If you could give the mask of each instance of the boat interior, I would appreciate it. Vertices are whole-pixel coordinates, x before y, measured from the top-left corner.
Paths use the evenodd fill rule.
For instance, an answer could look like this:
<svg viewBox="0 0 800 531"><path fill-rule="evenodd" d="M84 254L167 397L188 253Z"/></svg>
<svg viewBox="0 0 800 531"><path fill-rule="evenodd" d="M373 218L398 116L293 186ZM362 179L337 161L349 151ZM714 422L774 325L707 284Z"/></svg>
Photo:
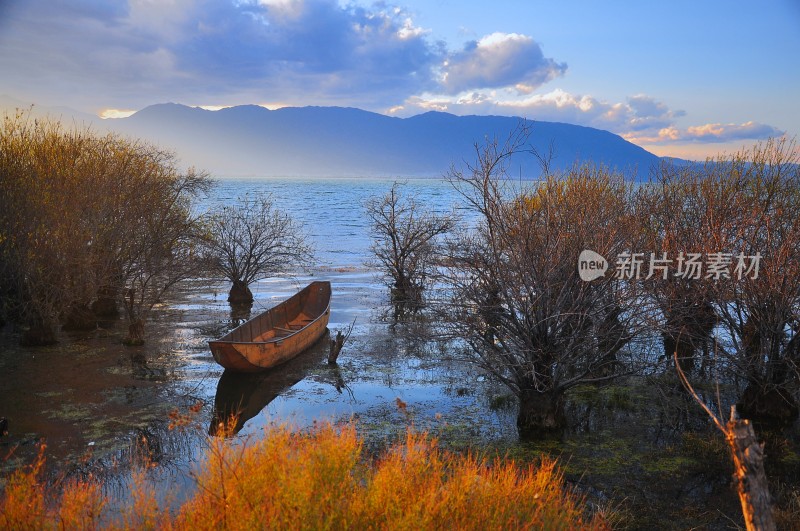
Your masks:
<svg viewBox="0 0 800 531"><path fill-rule="evenodd" d="M314 282L292 297L257 317L243 324L223 337L218 341L241 342L266 342L283 338L293 334L302 329L322 315L326 311L330 297L330 284L323 282Z"/></svg>

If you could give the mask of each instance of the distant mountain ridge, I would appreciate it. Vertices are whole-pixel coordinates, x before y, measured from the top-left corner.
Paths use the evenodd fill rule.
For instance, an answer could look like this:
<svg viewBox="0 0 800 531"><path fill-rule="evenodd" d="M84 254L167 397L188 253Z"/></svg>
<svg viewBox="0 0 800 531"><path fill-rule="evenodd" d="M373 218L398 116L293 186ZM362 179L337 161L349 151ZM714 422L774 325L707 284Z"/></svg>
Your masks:
<svg viewBox="0 0 800 531"><path fill-rule="evenodd" d="M439 177L453 164L474 163L476 157L474 146L495 138L502 143L520 122L519 118L495 116L460 116L433 111L407 118L392 117L358 109L338 107L290 107L273 110L251 105L233 107L212 111L170 103L150 106L127 118L114 120L113 127L172 147L185 161L217 173L277 176L404 176ZM601 163L632 176L646 177L651 166L659 162L659 157L607 131L563 123L532 121L530 143L541 153L547 153L552 142L555 154L552 166L561 170L577 162ZM539 174L539 162L530 154L512 159L510 173L514 176L533 177Z"/></svg>
<svg viewBox="0 0 800 531"><path fill-rule="evenodd" d="M462 116L432 111L407 118L393 117L353 108L339 107L288 107L272 110L254 105L235 106L215 111L173 103L163 103L147 107L126 118L104 120L94 119L90 124L97 130L107 129L153 142L176 153L183 165L192 165L218 176L363 176L390 177L441 177L453 165L460 167L476 161L475 144L482 145L493 138L502 144L519 124L521 118L496 116ZM532 132L528 142L540 153L547 154L553 146L552 169L564 169L576 163L592 162L615 168L630 177L647 178L650 168L660 162L659 157L607 131L564 123L528 120ZM519 154L508 163L511 177L536 178L540 172L539 160L530 154ZM65 122L64 109L48 113ZM75 113L79 122L86 122L86 115Z"/></svg>

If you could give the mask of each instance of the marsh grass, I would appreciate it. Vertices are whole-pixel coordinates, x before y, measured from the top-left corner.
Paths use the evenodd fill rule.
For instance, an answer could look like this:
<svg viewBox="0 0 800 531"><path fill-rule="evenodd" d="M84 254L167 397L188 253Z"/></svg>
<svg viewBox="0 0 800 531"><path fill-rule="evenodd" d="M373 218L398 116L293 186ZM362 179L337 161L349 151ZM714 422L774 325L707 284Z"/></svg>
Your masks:
<svg viewBox="0 0 800 531"><path fill-rule="evenodd" d="M174 511L160 506L142 471L133 483L128 503L113 515L100 483L88 481L63 484L59 495L43 482L44 452L29 466L10 475L0 501L0 529L257 529L261 528L318 529L433 529L450 528L469 529L526 528L547 529L608 529L603 514L589 515L580 500L565 490L562 476L553 460L543 458L537 466L520 467L511 460L497 459L491 462L468 454L455 454L439 449L435 439L409 430L404 441L397 442L374 460L362 452L363 444L353 425L336 426L320 424L305 432L295 432L286 426L270 426L263 437L242 440L211 438L205 457L195 476L196 490L186 502Z"/></svg>

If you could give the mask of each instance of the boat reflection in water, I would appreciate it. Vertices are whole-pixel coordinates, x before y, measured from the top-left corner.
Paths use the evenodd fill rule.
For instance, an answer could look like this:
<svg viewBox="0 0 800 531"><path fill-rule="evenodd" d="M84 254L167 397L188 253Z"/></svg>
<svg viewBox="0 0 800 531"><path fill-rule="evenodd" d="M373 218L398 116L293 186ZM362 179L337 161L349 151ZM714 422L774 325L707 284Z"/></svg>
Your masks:
<svg viewBox="0 0 800 531"><path fill-rule="evenodd" d="M329 334L327 331L321 339L309 348L292 359L268 370L255 373L242 373L225 369L218 383L214 403L214 412L209 428L209 435L234 435L242 429L246 422L260 413L270 402L306 377L313 368L322 366L329 349Z"/></svg>

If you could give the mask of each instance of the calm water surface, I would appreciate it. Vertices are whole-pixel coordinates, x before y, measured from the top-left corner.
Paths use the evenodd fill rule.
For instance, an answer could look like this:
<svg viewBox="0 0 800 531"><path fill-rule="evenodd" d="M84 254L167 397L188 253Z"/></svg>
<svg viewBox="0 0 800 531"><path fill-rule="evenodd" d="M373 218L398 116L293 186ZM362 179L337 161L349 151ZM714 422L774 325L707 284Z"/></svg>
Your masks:
<svg viewBox="0 0 800 531"><path fill-rule="evenodd" d="M274 179L222 180L207 203L232 203L238 198L260 194L270 194L277 205L305 225L315 246L319 265L330 267L360 267L368 257L370 242L368 224L363 207L364 201L373 196L383 196L391 188L393 181L384 179L356 178L335 179L304 179L288 180ZM448 212L458 201L458 195L450 183L437 179L402 180L404 192L416 193L427 209L439 212Z"/></svg>
<svg viewBox="0 0 800 531"><path fill-rule="evenodd" d="M244 420L238 438L256 437L269 422L290 423L302 428L318 420L355 421L369 448L379 449L403 434L408 425L433 433L449 448L479 448L532 462L542 452L562 458L566 479L596 505L616 507L642 529L668 522L677 529L699 525L723 529L739 516L724 453L715 452L713 431L688 439L684 430L706 423L702 416L669 404L685 397L676 387L670 399L659 386L637 384L575 390L568 405L570 425L562 440L519 443L515 425L516 406L506 390L469 363L450 361L451 352L415 341L402 327L392 328L380 318L387 310L386 290L375 270L366 265L371 241L363 204L368 197L385 195L393 183L386 179L250 179L221 181L199 207L205 209L246 196L270 193L277 205L303 224L316 251L316 263L308 270L254 284L254 314L281 301L315 278L332 281L333 291L330 330L340 329L355 321L354 332L334 368L325 363L327 345L321 344L278 369L254 376L225 375L213 361L206 342L221 335L238 322L226 301L229 286L200 279L191 282L159 309L148 327L149 342L142 348L122 347L123 323L110 323L90 334L68 335L55 347L22 350L9 326L0 335L0 415L9 418L9 436L0 439L0 467L4 473L34 459L38 441L44 440L53 477L92 475L105 478L108 489L124 497L131 469L146 459L156 464L149 477L162 492L178 493L176 502L192 490L191 474L206 445L216 409L242 403ZM446 212L459 205L459 197L449 183L439 180L408 180L406 185L430 211ZM169 413L200 406L186 428L171 429ZM398 398L407 404L405 412L396 407ZM788 485L798 485L798 478L788 476Z"/></svg>
<svg viewBox="0 0 800 531"><path fill-rule="evenodd" d="M316 250L314 267L285 277L266 279L253 284L255 314L285 299L313 279L331 280L334 294L329 329L337 330L355 321L354 332L334 369L324 363L326 344L263 380L220 381L222 370L213 361L206 342L222 334L237 322L226 301L228 285L201 280L193 281L159 309L148 326L149 342L142 348L123 347L119 342L124 331L123 322L109 323L94 333L64 336L59 346L23 350L9 326L0 339L0 415L9 418L10 434L0 442L0 466L7 471L33 459L39 441L46 440L49 463L66 474L95 473L125 482L125 467L145 455L158 462L169 480L184 484L201 450L217 404L243 399L224 390L249 389L249 411L254 413L241 430L241 436L257 435L269 422L288 422L302 428L317 420L359 420L381 439L394 438L409 420L422 427L464 428L465 434L514 439L513 417L506 413L490 413L473 419L463 413L486 409L491 394L476 394L476 386L486 378L473 367L444 362L380 320L386 304L386 292L375 270L366 265L370 243L369 229L363 206L365 199L386 194L393 182L386 179L220 180L212 193L199 206L200 210L261 194L270 194L277 205L302 224ZM430 210L447 212L458 199L450 184L440 180L410 180L404 187ZM197 402L203 405L193 430L170 430L168 414L174 410L184 411ZM398 398L406 402L413 417L404 416L395 405Z"/></svg>

